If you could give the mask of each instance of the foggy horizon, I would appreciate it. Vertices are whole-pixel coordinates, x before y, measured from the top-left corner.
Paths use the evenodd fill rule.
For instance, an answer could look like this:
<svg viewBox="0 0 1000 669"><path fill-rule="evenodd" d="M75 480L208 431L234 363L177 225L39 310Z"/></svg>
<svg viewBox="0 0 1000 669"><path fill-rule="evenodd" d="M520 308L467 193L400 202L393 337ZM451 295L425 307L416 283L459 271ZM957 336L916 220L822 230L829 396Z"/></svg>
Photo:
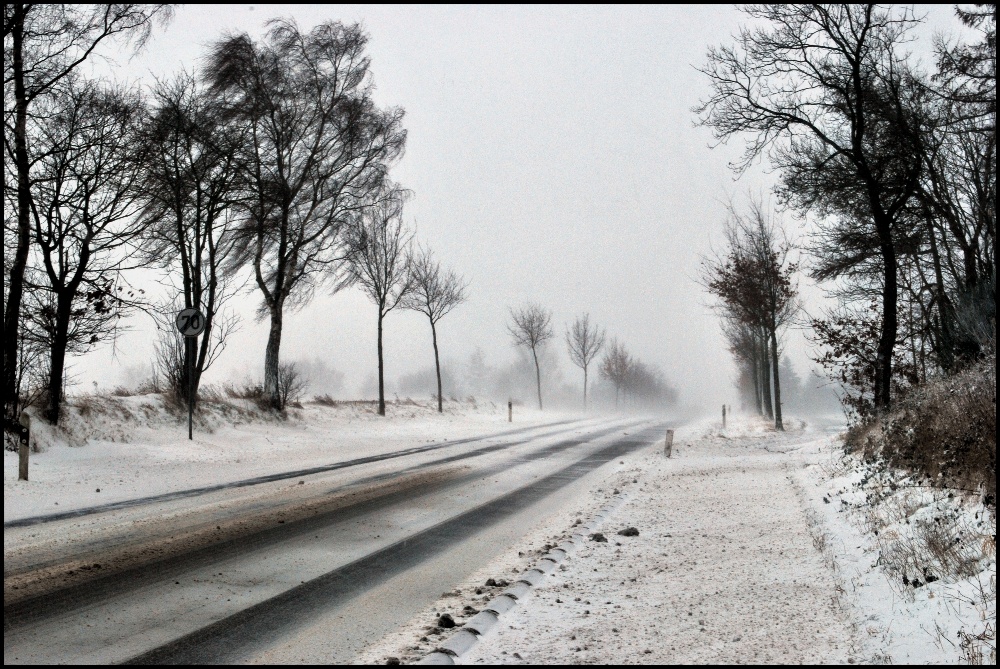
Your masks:
<svg viewBox="0 0 1000 669"><path fill-rule="evenodd" d="M773 181L766 166L756 165L736 181L727 163L739 157L742 145L714 147L709 130L695 127L693 108L709 89L698 69L709 46L721 43L743 20L734 7L404 7L263 5L224 7L181 5L169 27L155 29L147 47L132 59L118 55L113 75L144 86L200 65L208 43L226 33L245 31L259 39L268 18L291 17L305 30L326 19L364 24L377 104L405 109L406 149L390 176L413 193L403 217L446 268L456 270L469 284L468 299L438 325L444 378L460 379L458 387L444 389L445 397L462 395L466 363L479 349L492 369L513 370L520 357L505 330L510 309L532 301L552 310L555 335L547 354L558 373L543 381L543 392L554 398L582 385L582 372L568 361L564 329L583 313L626 345L636 358L661 371L683 406L712 411L723 402L737 406L736 370L705 291L696 283L700 258L719 244L728 201L768 195ZM285 362L320 363L340 377L313 380L306 397L338 387L335 397L372 400L377 367L374 305L355 287L333 295L322 287L302 310L286 312L281 357ZM149 373L155 335L152 319L142 313L125 320L119 339L69 361L70 392L111 389ZM433 369L430 329L423 314L399 309L385 317L386 394L424 399L434 394L433 384L421 395L401 391L400 382ZM243 323L204 380L211 385L262 378L268 321L255 319L260 294L252 281L229 304ZM816 386L828 383L814 374L806 332L794 325L785 335L784 350L798 376ZM959 31L949 7L917 7L929 16L921 31ZM807 313L820 310L823 292L801 275L799 281ZM145 270L131 278L135 286L167 298L155 272ZM801 240L810 232L806 224L787 213L780 215L791 237ZM513 398L531 402L530 389L510 388ZM592 368L591 387L601 383Z"/></svg>

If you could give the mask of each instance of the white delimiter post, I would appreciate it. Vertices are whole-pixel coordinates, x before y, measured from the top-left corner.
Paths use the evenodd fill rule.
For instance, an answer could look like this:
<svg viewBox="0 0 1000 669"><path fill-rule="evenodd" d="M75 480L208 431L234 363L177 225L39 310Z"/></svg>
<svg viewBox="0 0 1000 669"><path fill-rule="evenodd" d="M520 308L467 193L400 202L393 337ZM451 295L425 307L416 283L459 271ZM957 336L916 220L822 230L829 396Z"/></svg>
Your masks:
<svg viewBox="0 0 1000 669"><path fill-rule="evenodd" d="M18 452L19 460L18 479L22 481L28 481L29 448L30 447L29 439L19 439ZM30 417L26 412L22 412L19 421L30 433Z"/></svg>

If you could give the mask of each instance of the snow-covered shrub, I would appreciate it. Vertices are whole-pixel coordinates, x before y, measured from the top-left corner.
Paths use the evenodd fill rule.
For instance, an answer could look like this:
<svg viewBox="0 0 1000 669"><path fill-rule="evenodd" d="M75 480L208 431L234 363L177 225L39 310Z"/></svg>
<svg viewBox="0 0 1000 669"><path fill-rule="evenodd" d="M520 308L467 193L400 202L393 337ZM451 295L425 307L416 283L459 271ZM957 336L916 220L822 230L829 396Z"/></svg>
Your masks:
<svg viewBox="0 0 1000 669"><path fill-rule="evenodd" d="M953 376L933 381L912 392L900 402L891 414L866 422L850 430L845 441L849 451L858 450L870 459L883 461L888 466L910 471L931 485L981 491L987 503L995 506L996 397L996 359L995 354Z"/></svg>

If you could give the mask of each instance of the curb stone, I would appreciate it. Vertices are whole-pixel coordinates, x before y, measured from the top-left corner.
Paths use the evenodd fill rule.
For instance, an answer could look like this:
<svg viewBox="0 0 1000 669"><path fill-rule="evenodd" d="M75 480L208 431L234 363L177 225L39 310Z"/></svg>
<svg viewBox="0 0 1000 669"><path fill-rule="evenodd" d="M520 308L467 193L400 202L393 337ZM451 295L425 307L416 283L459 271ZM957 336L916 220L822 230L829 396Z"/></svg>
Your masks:
<svg viewBox="0 0 1000 669"><path fill-rule="evenodd" d="M572 553L587 542L590 534L596 531L615 510L625 502L627 495L617 495L610 504L600 509L586 525L578 526L579 532L546 553L530 568L524 571L514 585L490 601L482 611L466 622L464 628L445 641L437 648L418 661L416 665L456 665L456 659L469 652L476 644L481 636L497 625L504 614L509 611L548 575Z"/></svg>

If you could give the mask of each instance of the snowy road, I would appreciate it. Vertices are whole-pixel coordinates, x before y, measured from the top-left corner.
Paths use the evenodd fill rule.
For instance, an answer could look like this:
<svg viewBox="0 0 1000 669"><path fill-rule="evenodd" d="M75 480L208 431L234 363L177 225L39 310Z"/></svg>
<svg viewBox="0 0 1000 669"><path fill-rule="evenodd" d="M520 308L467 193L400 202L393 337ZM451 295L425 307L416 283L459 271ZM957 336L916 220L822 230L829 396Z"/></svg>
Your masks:
<svg viewBox="0 0 1000 669"><path fill-rule="evenodd" d="M587 485L587 476L613 459L661 438L663 424L595 421L521 431L389 454L347 467L329 466L245 485L232 485L166 499L159 499L5 526L5 663L212 662L348 662L365 646L392 630L569 502Z"/></svg>
<svg viewBox="0 0 1000 669"><path fill-rule="evenodd" d="M726 431L710 423L687 426L677 432L673 459L664 458L661 448L644 448L622 458L619 468L593 485L580 506L556 519L548 527L525 535L498 559L474 573L459 586L462 597L441 598L417 614L409 625L365 650L358 662L380 664L392 656L410 665L445 643L452 631L431 629L436 616L447 612L460 623L469 620L464 611L482 610L496 593L482 586L489 578L515 580L550 547L566 541L601 508L612 509L599 529L608 541L586 541L458 661L462 664L743 664L840 663L858 659L856 628L839 603L839 582L817 546L798 472L828 443L819 425L778 435L759 422L734 421ZM638 536L619 536L624 528L638 528Z"/></svg>

